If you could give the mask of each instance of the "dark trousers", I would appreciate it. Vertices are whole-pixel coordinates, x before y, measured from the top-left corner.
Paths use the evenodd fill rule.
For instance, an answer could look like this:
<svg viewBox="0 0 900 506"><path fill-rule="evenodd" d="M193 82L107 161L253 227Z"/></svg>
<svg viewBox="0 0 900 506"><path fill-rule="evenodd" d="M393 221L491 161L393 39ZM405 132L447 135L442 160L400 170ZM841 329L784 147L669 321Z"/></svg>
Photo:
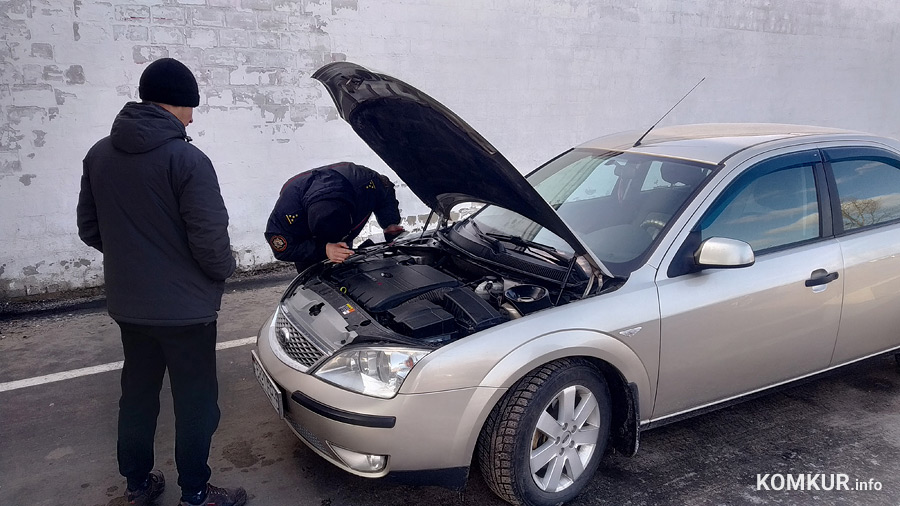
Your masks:
<svg viewBox="0 0 900 506"><path fill-rule="evenodd" d="M164 375L168 368L176 420L175 460L178 472L178 484L186 496L204 490L212 472L207 464L212 436L218 425L220 413L217 403L218 393L215 350L216 336L216 323L169 327L138 325L116 322L120 325L125 359L121 377L122 393L119 404L117 455L120 473L125 477L130 489L138 488L154 467L154 438L160 406L159 398Z"/></svg>

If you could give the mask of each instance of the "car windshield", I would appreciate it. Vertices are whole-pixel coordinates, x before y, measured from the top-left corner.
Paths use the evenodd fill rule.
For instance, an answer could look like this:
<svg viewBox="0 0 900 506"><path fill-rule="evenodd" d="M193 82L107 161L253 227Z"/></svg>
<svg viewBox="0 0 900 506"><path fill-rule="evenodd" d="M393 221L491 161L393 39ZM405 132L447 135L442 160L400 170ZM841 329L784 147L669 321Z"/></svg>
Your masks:
<svg viewBox="0 0 900 506"><path fill-rule="evenodd" d="M556 158L529 175L527 179L593 253L617 276L625 276L637 268L651 251L660 233L713 171L713 165L677 159L614 151L581 150L575 149ZM561 253L572 254L574 250L560 238L540 225L514 212L495 206L487 206L471 218L481 233L515 237L554 248Z"/></svg>

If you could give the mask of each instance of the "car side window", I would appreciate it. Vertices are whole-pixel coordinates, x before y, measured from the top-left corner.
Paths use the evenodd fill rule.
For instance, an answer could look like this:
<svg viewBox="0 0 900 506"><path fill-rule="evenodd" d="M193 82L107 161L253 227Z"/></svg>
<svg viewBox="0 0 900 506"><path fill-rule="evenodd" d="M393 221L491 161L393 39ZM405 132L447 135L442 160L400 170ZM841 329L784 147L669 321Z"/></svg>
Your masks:
<svg viewBox="0 0 900 506"><path fill-rule="evenodd" d="M699 223L700 241L712 237L722 237L736 239L749 243L756 253L810 240L820 237L820 220L814 170L812 163L787 167L767 166L752 169L740 177L727 188Z"/></svg>
<svg viewBox="0 0 900 506"><path fill-rule="evenodd" d="M838 194L844 231L848 231L900 219L900 162L879 150L859 148L831 150L827 151Z"/></svg>

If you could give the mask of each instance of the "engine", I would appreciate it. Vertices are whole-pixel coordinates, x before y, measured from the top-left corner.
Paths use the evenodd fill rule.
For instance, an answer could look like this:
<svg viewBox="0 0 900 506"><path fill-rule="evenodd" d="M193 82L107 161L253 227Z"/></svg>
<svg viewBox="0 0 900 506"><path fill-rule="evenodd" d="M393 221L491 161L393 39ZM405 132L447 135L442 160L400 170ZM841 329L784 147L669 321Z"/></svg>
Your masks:
<svg viewBox="0 0 900 506"><path fill-rule="evenodd" d="M362 255L342 264L333 266L321 275L324 282L354 301L382 326L404 336L434 344L444 343L487 328L530 312L551 306L550 290L541 286L499 275L476 265L462 261L457 256L443 254L440 250L427 248L391 248L374 254Z"/></svg>

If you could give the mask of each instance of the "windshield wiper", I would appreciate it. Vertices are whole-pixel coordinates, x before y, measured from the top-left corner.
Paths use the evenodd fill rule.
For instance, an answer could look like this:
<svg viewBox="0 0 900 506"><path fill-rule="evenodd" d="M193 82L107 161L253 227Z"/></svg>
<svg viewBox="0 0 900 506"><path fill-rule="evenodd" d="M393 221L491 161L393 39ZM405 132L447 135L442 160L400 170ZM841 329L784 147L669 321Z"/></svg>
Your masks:
<svg viewBox="0 0 900 506"><path fill-rule="evenodd" d="M521 247L536 250L546 253L556 260L563 264L568 264L570 257L560 252L553 247L532 241L526 240L520 237L490 232L485 234L481 234L491 238Z"/></svg>
<svg viewBox="0 0 900 506"><path fill-rule="evenodd" d="M468 220L466 223L471 226L480 237L487 240L486 242L488 243L491 250L496 254L502 254L505 250L504 246L500 242L500 241L491 237L483 232L474 220Z"/></svg>

